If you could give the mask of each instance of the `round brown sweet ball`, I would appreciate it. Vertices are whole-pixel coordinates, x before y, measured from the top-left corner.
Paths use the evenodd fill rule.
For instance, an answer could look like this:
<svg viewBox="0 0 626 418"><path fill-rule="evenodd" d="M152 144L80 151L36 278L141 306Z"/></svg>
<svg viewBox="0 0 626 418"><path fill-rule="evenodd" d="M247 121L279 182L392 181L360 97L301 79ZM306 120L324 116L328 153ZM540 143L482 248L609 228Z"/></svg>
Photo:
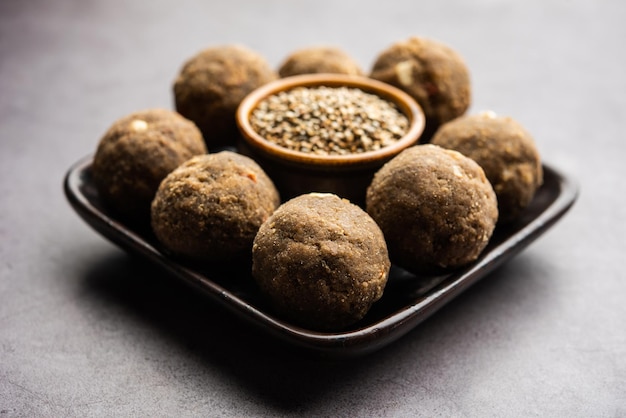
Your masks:
<svg viewBox="0 0 626 418"><path fill-rule="evenodd" d="M184 116L195 122L200 129L210 150L220 146L235 145L239 134L236 122L236 111L243 98L256 88L277 78L277 74L262 56L245 47L237 45L227 45L205 49L190 59L184 64L175 81L173 89L176 109Z"/></svg>
<svg viewBox="0 0 626 418"><path fill-rule="evenodd" d="M280 66L278 72L281 77L285 77L304 74L319 73L336 73L350 75L363 75L363 72L358 63L344 51L336 47L330 46L315 46L297 50L290 54Z"/></svg>
<svg viewBox="0 0 626 418"><path fill-rule="evenodd" d="M176 256L199 262L212 262L229 261L250 256L253 241L259 227L280 204L279 195L273 183L260 167L250 158L228 151L218 153L197 156L184 163L166 177L161 184L152 203L152 228L157 238L165 248Z"/></svg>
<svg viewBox="0 0 626 418"><path fill-rule="evenodd" d="M382 167L375 175L366 195L366 209L384 232L392 261L416 274L433 274L448 271L465 265L477 259L492 235L498 218L497 200L492 187L478 164L460 153L429 144L408 148Z"/></svg>
<svg viewBox="0 0 626 418"><path fill-rule="evenodd" d="M458 151L477 162L484 170L497 195L500 221L507 222L516 219L530 203L543 180L543 172L539 154L532 136L516 121L509 117L498 117L492 111L475 115L460 117L441 126L432 139L433 144Z"/></svg>
<svg viewBox="0 0 626 418"><path fill-rule="evenodd" d="M427 139L440 125L465 113L471 102L471 89L469 71L462 57L449 46L438 41L422 37L412 37L406 40L394 43L377 57L370 75L373 78L395 86L403 90L415 99L423 109L426 119L426 125L425 132L422 138Z"/></svg>
<svg viewBox="0 0 626 418"><path fill-rule="evenodd" d="M92 168L93 179L99 194L104 203L123 218L138 224L149 225L150 204L162 179L179 165L193 156L207 152L201 133L193 123L175 112L163 109L149 109L129 114L114 122L101 139L94 157Z"/></svg>
<svg viewBox="0 0 626 418"><path fill-rule="evenodd" d="M373 303L381 297L386 284L390 267L386 244L380 228L361 208L333 194L321 193L311 193L296 197L283 204L261 227L254 241L253 252L253 276L276 310L285 317L303 326L321 330L335 330L351 325L364 317Z"/></svg>

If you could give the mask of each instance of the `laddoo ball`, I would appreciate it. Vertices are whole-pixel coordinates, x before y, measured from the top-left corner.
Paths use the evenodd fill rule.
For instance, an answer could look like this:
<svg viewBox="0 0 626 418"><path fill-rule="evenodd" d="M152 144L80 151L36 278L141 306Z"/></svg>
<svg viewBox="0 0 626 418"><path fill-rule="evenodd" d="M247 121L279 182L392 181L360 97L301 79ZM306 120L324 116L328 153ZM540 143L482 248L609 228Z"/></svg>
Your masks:
<svg viewBox="0 0 626 418"><path fill-rule="evenodd" d="M149 226L150 208L151 202L163 178L182 163L193 156L207 152L201 133L193 123L175 112L163 109L149 109L132 113L115 121L100 140L94 158L92 168L93 179L103 203L125 220L138 224Z"/></svg>
<svg viewBox="0 0 626 418"><path fill-rule="evenodd" d="M530 203L543 180L543 171L539 153L532 136L519 122L509 117L500 117L492 112L484 112L479 114L460 117L441 126L432 139L433 144L458 151L477 162L483 169L497 196L499 209L499 218L501 222L509 222L518 218Z"/></svg>
<svg viewBox="0 0 626 418"><path fill-rule="evenodd" d="M279 195L273 183L256 162L245 156L228 151L222 152L193 157L168 175L160 185L152 204L152 228L157 238L166 250L176 256L193 261L210 263L231 261L250 258L252 244L259 227L279 205L280 201Z"/></svg>
<svg viewBox="0 0 626 418"><path fill-rule="evenodd" d="M471 103L471 91L470 76L468 68L460 54L449 46L441 42L423 37L412 37L405 40L396 42L380 53L374 63L370 77L387 83L397 87L404 91L414 98L423 109L426 119L425 131L421 141L425 142L440 125L465 113Z"/></svg>
<svg viewBox="0 0 626 418"><path fill-rule="evenodd" d="M319 330L336 330L344 328L362 319L372 306L382 295L388 278L390 263L384 237L379 227L363 209L333 194L325 193L308 193L294 198L281 205L260 228L253 244L253 277L278 313L300 325Z"/></svg>
<svg viewBox="0 0 626 418"><path fill-rule="evenodd" d="M288 55L280 66L278 72L280 77L286 77L305 74L322 73L334 73L350 75L363 75L363 71L357 62L353 58L340 48L332 46L314 46L297 50Z"/></svg>
<svg viewBox="0 0 626 418"><path fill-rule="evenodd" d="M197 124L203 135L209 150L236 144L239 133L236 123L236 111L242 99L253 90L277 78L277 74L260 54L240 45L225 45L205 49L191 58L184 64L173 85L176 110Z"/></svg>
<svg viewBox="0 0 626 418"><path fill-rule="evenodd" d="M458 152L425 143L406 149L383 166L375 175L367 191L366 200L366 210L380 227L384 234L392 262L418 275L444 273L463 266L477 259L490 240L498 218L498 212L496 196L481 167L474 161Z"/></svg>

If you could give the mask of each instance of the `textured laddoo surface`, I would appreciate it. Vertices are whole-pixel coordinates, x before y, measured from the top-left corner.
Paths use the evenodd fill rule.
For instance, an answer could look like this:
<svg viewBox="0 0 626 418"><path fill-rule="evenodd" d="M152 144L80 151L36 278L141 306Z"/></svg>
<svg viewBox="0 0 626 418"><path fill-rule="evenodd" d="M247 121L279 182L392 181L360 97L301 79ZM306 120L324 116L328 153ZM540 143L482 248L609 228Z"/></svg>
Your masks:
<svg viewBox="0 0 626 418"><path fill-rule="evenodd" d="M471 103L471 90L469 70L459 53L444 43L423 37L412 37L406 40L396 42L380 53L374 63L370 76L375 79L394 85L412 96L421 106L425 114L427 130L433 133L438 126L465 113Z"/></svg>
<svg viewBox="0 0 626 418"><path fill-rule="evenodd" d="M277 74L262 56L246 47L238 45L226 45L205 49L194 56L184 64L175 81L173 86L176 110L186 117L195 122L201 131L210 150L223 146L234 145L239 134L236 122L236 111L243 98L253 90L277 78Z"/></svg>
<svg viewBox="0 0 626 418"><path fill-rule="evenodd" d="M219 153L197 156L184 163L165 178L159 187L152 205L152 228L157 238L167 250L176 255L189 259L202 262L215 262L232 260L250 256L253 240L261 224L267 219L280 203L279 195L271 180L252 159L229 151L224 151Z"/></svg>
<svg viewBox="0 0 626 418"><path fill-rule="evenodd" d="M278 312L299 324L316 329L328 330L346 327L364 317L373 303L381 297L387 281L390 265L386 244L381 230L366 212L357 206L332 194L311 193L299 196L283 204L261 227L255 239L253 249L253 276Z"/></svg>
<svg viewBox="0 0 626 418"><path fill-rule="evenodd" d="M441 126L432 139L433 144L458 151L477 162L484 170L495 191L498 201L500 222L507 222L516 219L530 203L543 180L543 172L539 154L533 138L523 126L510 117L499 117L490 111L474 115L460 117Z"/></svg>
<svg viewBox="0 0 626 418"><path fill-rule="evenodd" d="M363 75L363 71L357 62L347 53L338 47L330 46L311 46L313 47L304 48L297 50L288 55L279 67L278 72L280 77L285 77L297 75L317 73L334 73L350 75Z"/></svg>
<svg viewBox="0 0 626 418"><path fill-rule="evenodd" d="M463 266L476 259L488 243L497 222L498 213L496 196L482 169L477 163L458 152L427 144L408 148L382 167L375 175L366 195L366 209L383 231L392 261L402 267L417 274L429 274L442 272Z"/></svg>
<svg viewBox="0 0 626 418"><path fill-rule="evenodd" d="M124 116L113 123L101 139L96 150L92 167L93 178L100 196L105 204L125 219L137 223L149 224L150 205L160 183L176 167L193 156L207 152L201 133L193 123L175 112L163 109L147 109Z"/></svg>

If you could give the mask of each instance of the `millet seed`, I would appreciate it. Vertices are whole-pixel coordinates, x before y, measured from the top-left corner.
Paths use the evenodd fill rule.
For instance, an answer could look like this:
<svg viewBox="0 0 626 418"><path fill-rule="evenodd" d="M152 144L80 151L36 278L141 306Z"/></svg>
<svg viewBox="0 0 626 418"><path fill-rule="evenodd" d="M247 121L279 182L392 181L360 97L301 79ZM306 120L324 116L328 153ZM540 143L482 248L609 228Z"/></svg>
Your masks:
<svg viewBox="0 0 626 418"><path fill-rule="evenodd" d="M250 122L254 130L269 141L288 149L321 155L343 155L377 150L398 141L408 130L409 121L393 103L373 94L367 93L357 88L320 86L322 87L298 87L272 95L261 101L251 114Z"/></svg>

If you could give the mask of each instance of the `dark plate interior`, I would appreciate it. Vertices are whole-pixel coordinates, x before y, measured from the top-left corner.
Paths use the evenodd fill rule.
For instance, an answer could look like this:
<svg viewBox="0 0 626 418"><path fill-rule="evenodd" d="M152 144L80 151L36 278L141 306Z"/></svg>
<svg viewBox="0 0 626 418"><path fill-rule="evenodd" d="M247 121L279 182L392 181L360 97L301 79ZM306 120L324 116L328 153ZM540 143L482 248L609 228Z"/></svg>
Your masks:
<svg viewBox="0 0 626 418"><path fill-rule="evenodd" d="M150 232L133 230L115 219L102 204L91 177L92 157L85 157L69 169L64 182L65 193L74 210L95 230L125 250L137 254L166 269L176 277L194 286L235 314L289 343L319 352L340 355L362 354L376 350L396 340L498 266L519 252L553 225L572 205L577 197L578 190L575 182L553 168L544 164L544 183L522 218L510 226L498 226L488 246L478 260L468 267L443 276L431 277L417 277L397 267L393 267L383 297L372 308L365 318L348 330L330 333L313 331L296 326L275 316L259 295L247 266L232 266L226 265L197 267L183 264L162 253L157 242Z"/></svg>

